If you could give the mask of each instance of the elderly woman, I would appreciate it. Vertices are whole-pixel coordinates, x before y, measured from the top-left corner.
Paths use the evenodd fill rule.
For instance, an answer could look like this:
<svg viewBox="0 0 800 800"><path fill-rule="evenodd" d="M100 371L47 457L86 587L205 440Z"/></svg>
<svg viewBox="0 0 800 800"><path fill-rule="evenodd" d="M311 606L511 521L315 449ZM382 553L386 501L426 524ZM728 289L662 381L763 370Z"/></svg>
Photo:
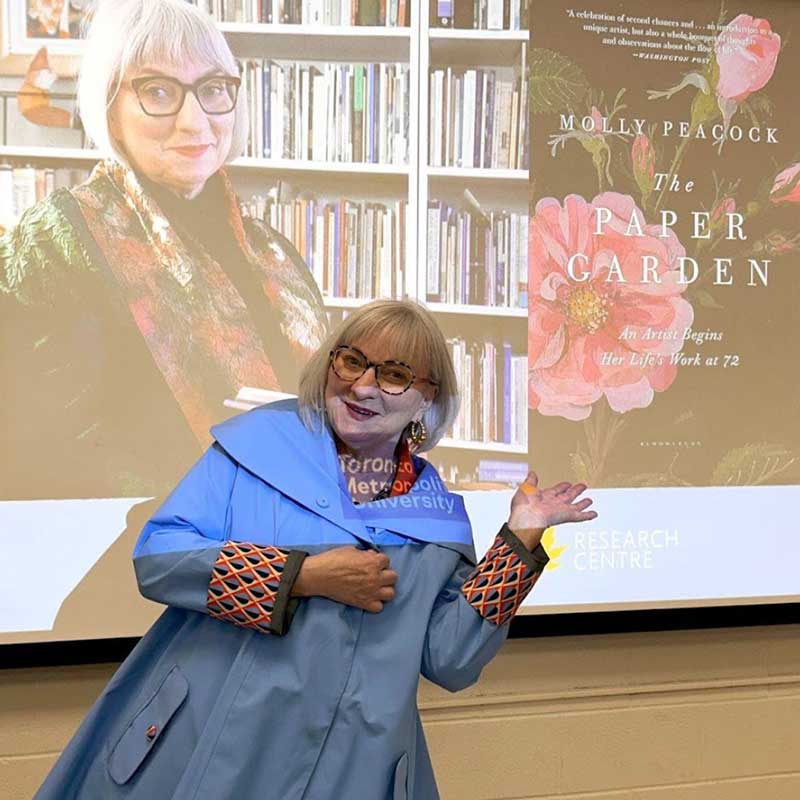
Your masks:
<svg viewBox="0 0 800 800"><path fill-rule="evenodd" d="M116 674L37 795L40 800L79 798L236 798L240 800L429 800L439 797L416 704L419 674L453 692L472 684L505 639L511 618L549 560L539 541L546 526L595 518L588 499L576 500L586 486L565 483L540 491L533 472L512 498L510 517L478 565L462 498L447 491L431 464L414 453L433 446L450 424L459 406L455 378L444 338L429 312L410 302L376 301L354 312L305 366L298 399L268 404L213 428L214 443L144 528L133 558L143 594L169 606Z"/></svg>
<svg viewBox="0 0 800 800"><path fill-rule="evenodd" d="M247 109L234 56L210 16L182 0L103 0L94 16L81 65L78 89L79 112L90 139L113 157L97 165L87 183L57 192L28 211L0 242L0 352L3 374L12 377L0 411L4 440L0 485L3 498L146 496L166 490L207 447L209 426L227 415L223 404L245 386L295 393L300 370L328 332L320 293L303 262L288 242L258 220L244 219L223 166L243 151L248 131Z"/></svg>

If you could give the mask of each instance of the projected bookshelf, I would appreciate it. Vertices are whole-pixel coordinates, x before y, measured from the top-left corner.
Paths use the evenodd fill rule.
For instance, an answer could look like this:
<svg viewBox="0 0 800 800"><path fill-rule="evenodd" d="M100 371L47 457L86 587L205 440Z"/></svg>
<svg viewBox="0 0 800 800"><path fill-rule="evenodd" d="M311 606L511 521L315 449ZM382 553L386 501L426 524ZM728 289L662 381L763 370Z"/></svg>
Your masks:
<svg viewBox="0 0 800 800"><path fill-rule="evenodd" d="M465 22L456 3L455 16L447 27L433 27L434 15L422 21L420 36L420 103L426 118L420 128L417 260L419 264L417 293L436 314L452 348L462 390L462 412L451 437L440 444L446 448L466 449L473 454L463 476L444 456L434 460L446 480L467 486L518 481L527 451L527 209L528 187L526 89L527 30L483 30L457 26ZM484 333L491 318L492 340Z"/></svg>
<svg viewBox="0 0 800 800"><path fill-rule="evenodd" d="M296 24L257 22L271 3L244 3L250 15L222 17L223 5L208 3L241 63L252 122L248 152L229 166L246 214L260 215L293 241L314 275L333 321L373 296L411 297L424 301L437 316L450 345L463 389L463 411L452 432L430 456L454 485L478 480L480 459L491 457L521 462L527 450L526 366L528 161L525 66L528 31L434 28L418 2L388 2L386 8L393 21L367 25L340 24L350 3L320 2L307 4L318 20L337 20L337 24ZM77 180L97 161L97 153L52 136L44 145L25 135L14 140L13 132L0 145L1 187L20 178L30 184L16 202L34 202L48 186L64 184L47 171L73 170ZM328 237L335 232L354 246L335 255ZM464 195L467 189L480 208Z"/></svg>

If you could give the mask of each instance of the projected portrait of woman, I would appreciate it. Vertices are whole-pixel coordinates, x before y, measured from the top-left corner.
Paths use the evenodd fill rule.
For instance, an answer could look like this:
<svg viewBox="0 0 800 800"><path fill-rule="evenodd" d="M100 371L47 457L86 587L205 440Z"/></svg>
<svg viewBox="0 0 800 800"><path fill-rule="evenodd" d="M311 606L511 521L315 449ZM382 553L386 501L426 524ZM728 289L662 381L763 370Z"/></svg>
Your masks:
<svg viewBox="0 0 800 800"><path fill-rule="evenodd" d="M245 148L248 129L247 106L239 91L239 70L227 43L208 15L182 0L101 2L89 30L78 82L78 104L86 133L110 158L101 162L83 185L58 190L26 212L17 226L0 239L0 365L8 381L1 412L5 454L0 469L2 499L156 496L172 485L209 443L208 427L231 414L224 405L244 387L294 393L300 369L325 335L327 321L319 292L305 264L288 241L258 220L243 218L224 166Z"/></svg>

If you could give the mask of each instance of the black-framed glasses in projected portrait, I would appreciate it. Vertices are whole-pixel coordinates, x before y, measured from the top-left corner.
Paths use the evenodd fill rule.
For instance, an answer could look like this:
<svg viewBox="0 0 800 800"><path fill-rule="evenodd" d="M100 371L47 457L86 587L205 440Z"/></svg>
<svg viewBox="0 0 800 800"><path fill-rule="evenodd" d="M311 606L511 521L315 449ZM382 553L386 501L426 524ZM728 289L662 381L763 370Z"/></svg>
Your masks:
<svg viewBox="0 0 800 800"><path fill-rule="evenodd" d="M218 74L205 77L191 84L185 84L175 78L161 75L140 77L130 81L130 85L136 94L142 111L149 116L158 117L167 117L179 114L184 104L187 93L193 94L204 113L211 115L229 114L235 109L241 78L232 76Z"/></svg>

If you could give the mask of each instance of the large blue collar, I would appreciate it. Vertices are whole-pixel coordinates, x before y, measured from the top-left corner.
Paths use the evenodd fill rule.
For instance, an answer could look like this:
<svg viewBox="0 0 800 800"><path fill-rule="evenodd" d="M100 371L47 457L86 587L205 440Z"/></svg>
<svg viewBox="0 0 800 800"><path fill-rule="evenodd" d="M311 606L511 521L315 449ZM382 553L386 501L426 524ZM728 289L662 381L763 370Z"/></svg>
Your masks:
<svg viewBox="0 0 800 800"><path fill-rule="evenodd" d="M438 544L455 549L474 564L475 559L471 528L462 497L447 490L433 466L422 458L414 457L418 478L407 494L357 506L351 501L338 460L334 441L327 428L314 432L308 430L299 417L297 400L292 398L264 405L213 427L210 432L228 454L246 469L285 495L362 540L371 542L367 527L389 530L420 541Z"/></svg>

